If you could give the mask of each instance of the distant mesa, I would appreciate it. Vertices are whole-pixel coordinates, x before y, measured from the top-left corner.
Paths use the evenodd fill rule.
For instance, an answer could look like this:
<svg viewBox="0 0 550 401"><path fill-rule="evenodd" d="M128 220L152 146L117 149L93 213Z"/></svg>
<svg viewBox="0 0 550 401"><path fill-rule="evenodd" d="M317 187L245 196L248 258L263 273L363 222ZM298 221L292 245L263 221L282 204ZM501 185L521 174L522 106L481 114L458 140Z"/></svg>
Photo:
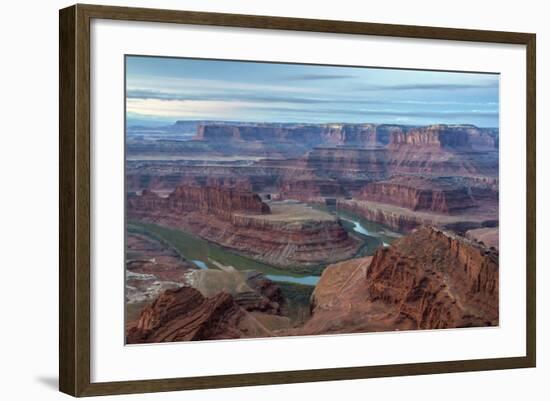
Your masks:
<svg viewBox="0 0 550 401"><path fill-rule="evenodd" d="M395 176L387 180L368 183L362 190L359 197L365 200L390 204L407 208L415 211L420 210L430 211L447 214L454 214L459 213L474 206L475 202L468 186L464 185L464 182L454 177L434 177L412 176Z"/></svg>
<svg viewBox="0 0 550 401"><path fill-rule="evenodd" d="M262 123L211 121L178 121L174 125L161 128L166 134L153 143L144 141L140 129L130 128L127 149L129 156L146 152L186 154L208 153L212 155L226 155L238 153L242 155L270 157L283 157L298 156L316 147L347 147L368 149L379 148L399 148L405 146L424 147L474 151L498 149L498 129L490 128L480 128L470 125L444 125L414 126L364 123L360 124L309 124L287 123ZM185 140L178 139L180 134L185 134ZM195 136L187 136L194 132Z"/></svg>

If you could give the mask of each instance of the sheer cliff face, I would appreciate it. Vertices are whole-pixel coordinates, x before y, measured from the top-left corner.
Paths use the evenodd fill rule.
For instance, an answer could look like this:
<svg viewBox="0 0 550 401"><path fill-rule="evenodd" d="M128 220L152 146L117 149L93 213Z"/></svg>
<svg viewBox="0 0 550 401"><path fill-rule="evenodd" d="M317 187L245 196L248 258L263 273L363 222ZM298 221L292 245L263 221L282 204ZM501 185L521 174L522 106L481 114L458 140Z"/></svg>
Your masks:
<svg viewBox="0 0 550 401"><path fill-rule="evenodd" d="M389 142L386 146L371 149L365 141L360 148L332 147L324 146L310 151L305 157L307 161L307 167L334 178L352 177L356 179L383 180L391 175L400 173L415 174L481 175L494 177L498 175L498 133L491 129L482 129L469 126L431 126L416 128L392 128L388 133Z"/></svg>
<svg viewBox="0 0 550 401"><path fill-rule="evenodd" d="M255 125L203 124L198 126L194 140L198 141L245 142L294 143L312 147L324 144L332 145L377 146L383 146L389 143L391 133L399 128L388 126L378 126L374 124L331 124L303 125L299 124L273 125L261 124Z"/></svg>
<svg viewBox="0 0 550 401"><path fill-rule="evenodd" d="M179 158L183 155L201 156L206 160L214 159L213 163L201 163L190 161L157 163L131 160L127 162L127 183L130 190L153 189L171 189L183 184L189 176L206 181L211 177L232 180L239 176L243 184L248 181L248 188L260 192L276 192L281 184L292 186L292 181L299 179L304 192L299 192L298 184L290 192L302 199L319 196L320 191L331 197L354 195L368 182L385 180L396 174L455 175L470 177L498 177L498 130L463 125L442 125L418 127L366 124L320 124L316 125L274 124L241 125L237 124L201 124L194 140L166 144ZM215 162L215 157L236 156L262 158L256 161L242 160L232 164ZM333 188L316 186L322 180L337 180ZM159 152L155 149L149 149L154 154Z"/></svg>
<svg viewBox="0 0 550 401"><path fill-rule="evenodd" d="M168 213L180 213L194 211L199 211L205 214L212 214L217 216L226 220L230 220L235 213L240 212L251 214L269 214L270 210L269 206L263 202L257 194L247 191L224 187L204 186L187 185L177 187L167 198L163 198L150 191L143 191L142 196L129 195L127 202L130 210L138 212L157 211L164 211Z"/></svg>
<svg viewBox="0 0 550 401"><path fill-rule="evenodd" d="M231 142L261 142L273 144L291 143L313 147L321 145L328 146L351 146L361 148L386 147L394 148L402 146L424 146L459 149L482 150L496 149L498 145L498 132L494 129L488 129L467 125L437 125L418 127L391 125L363 124L288 124L284 125L278 124L236 125L226 124L204 124L199 126L194 141L227 143Z"/></svg>
<svg viewBox="0 0 550 401"><path fill-rule="evenodd" d="M474 199L471 194L469 188L459 181L451 177L428 178L424 177L411 177L403 176L401 177L394 177L386 181L368 183L361 192L360 199L390 204L414 210L423 210L449 214L452 213L459 213L475 205Z"/></svg>
<svg viewBox="0 0 550 401"><path fill-rule="evenodd" d="M423 228L395 242L388 248L378 250L372 258L357 259L330 266L326 269L312 296L312 318L301 331L305 334L319 334L325 332L339 332L428 329L498 325L499 286L498 253L468 240L429 228Z"/></svg>
<svg viewBox="0 0 550 401"><path fill-rule="evenodd" d="M322 202L325 197L339 197L344 196L346 192L342 185L338 181L330 179L320 179L312 178L310 179L285 179L281 181L279 188L279 194L282 199L292 199L306 201L313 201L317 200Z"/></svg>
<svg viewBox="0 0 550 401"><path fill-rule="evenodd" d="M415 128L400 132L393 132L390 141L390 148L397 148L403 146L430 147L453 149L478 150L494 150L498 148L498 137L496 131L492 129L484 129L466 125L451 126L445 125L435 125L431 126Z"/></svg>

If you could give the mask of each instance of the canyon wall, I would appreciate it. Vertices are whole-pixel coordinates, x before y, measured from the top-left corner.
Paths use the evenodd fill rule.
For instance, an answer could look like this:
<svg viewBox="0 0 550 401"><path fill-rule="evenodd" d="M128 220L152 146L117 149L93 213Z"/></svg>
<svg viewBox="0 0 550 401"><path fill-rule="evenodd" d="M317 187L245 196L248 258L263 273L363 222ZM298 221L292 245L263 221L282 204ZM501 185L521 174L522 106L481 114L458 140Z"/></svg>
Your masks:
<svg viewBox="0 0 550 401"><path fill-rule="evenodd" d="M494 150L498 148L498 138L497 131L493 129L484 129L469 125L433 125L424 127L415 127L399 132L392 132L389 147L396 148L403 146L428 147L474 150Z"/></svg>
<svg viewBox="0 0 550 401"><path fill-rule="evenodd" d="M270 214L270 207L256 194L248 191L225 187L185 185L185 186L179 186L166 198L161 197L149 190L144 190L140 196L137 196L132 194L128 195L127 204L130 209L136 211L164 211L167 213L181 213L194 211L198 211L204 214L213 214L225 220L230 220L235 213L240 212L252 214Z"/></svg>
<svg viewBox="0 0 550 401"><path fill-rule="evenodd" d="M334 146L350 146L366 148L390 146L397 147L404 145L443 147L447 148L488 149L495 149L498 145L498 132L494 129L479 128L471 125L435 125L418 127L410 126L364 123L358 124L227 124L206 123L198 125L194 141L243 142L262 142L281 143L290 142L298 144L306 144L313 147L321 145Z"/></svg>
<svg viewBox="0 0 550 401"><path fill-rule="evenodd" d="M414 210L425 210L447 214L461 212L475 205L474 199L470 193L470 189L452 177L442 177L432 178L412 176L397 176L385 181L372 182L367 184L362 190L359 197L361 199L390 204Z"/></svg>
<svg viewBox="0 0 550 401"><path fill-rule="evenodd" d="M230 124L212 124L206 123L198 125L194 141L216 141L229 142L233 141L248 142L270 142L279 143L290 142L298 144L306 144L310 146L317 146L322 144L333 145L358 146L384 146L389 143L392 132L401 130L397 126L369 124L258 124L254 125Z"/></svg>
<svg viewBox="0 0 550 401"><path fill-rule="evenodd" d="M300 204L279 204L275 212L254 193L222 187L217 188L189 186L180 186L165 198L151 191L144 191L141 195L129 194L127 198L127 218L158 224L183 230L215 243L238 251L254 259L279 266L288 268L313 266L353 257L360 247L359 241L349 235L337 218L321 211L317 211Z"/></svg>
<svg viewBox="0 0 550 401"><path fill-rule="evenodd" d="M499 324L499 300L498 293L499 283L498 252L490 250L464 238L427 227L418 230L396 241L389 247L379 249L372 257L355 259L327 267L312 296L312 317L299 332L303 334L423 329L434 329L481 326L494 326Z"/></svg>
<svg viewBox="0 0 550 401"><path fill-rule="evenodd" d="M405 319L413 323L414 327L421 329L498 325L498 290L499 286L498 253L491 251L463 238L429 228L422 228L415 233L398 241L393 247L376 251L366 275L367 289L372 301L381 301L386 304L399 304L396 320Z"/></svg>

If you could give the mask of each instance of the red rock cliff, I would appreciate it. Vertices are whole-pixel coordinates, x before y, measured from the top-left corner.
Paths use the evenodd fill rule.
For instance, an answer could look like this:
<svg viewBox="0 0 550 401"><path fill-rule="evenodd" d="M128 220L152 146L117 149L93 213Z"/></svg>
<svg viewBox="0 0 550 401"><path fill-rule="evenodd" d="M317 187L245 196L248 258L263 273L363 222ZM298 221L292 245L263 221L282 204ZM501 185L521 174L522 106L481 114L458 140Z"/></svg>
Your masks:
<svg viewBox="0 0 550 401"><path fill-rule="evenodd" d="M244 212L250 214L269 214L270 210L269 206L261 200L259 196L252 192L226 187L202 186L186 185L177 187L167 198L163 198L150 191L144 190L141 196L129 195L127 200L129 209L133 212L164 211L167 213L178 213L194 211L198 211L205 214L212 214L217 216L226 220L230 220L235 212Z"/></svg>
<svg viewBox="0 0 550 401"><path fill-rule="evenodd" d="M404 176L400 177L394 177L386 181L368 183L361 192L360 199L391 204L413 210L424 210L442 213L453 213L460 212L474 206L474 200L468 188L451 177L445 178L446 177L433 178L409 176Z"/></svg>
<svg viewBox="0 0 550 401"><path fill-rule="evenodd" d="M390 147L394 148L402 146L433 147L461 149L474 149L483 148L494 149L498 146L498 141L495 133L489 129L481 129L473 126L465 125L432 125L432 126L413 128L404 132L393 132L390 141Z"/></svg>
<svg viewBox="0 0 550 401"><path fill-rule="evenodd" d="M422 228L396 241L390 247L379 249L372 258L355 259L330 266L325 270L312 296L312 317L300 332L304 334L316 334L332 332L377 331L419 329L434 329L479 326L493 326L499 324L499 280L498 253L484 248L469 240L429 228Z"/></svg>
<svg viewBox="0 0 550 401"><path fill-rule="evenodd" d="M499 284L498 253L489 251L463 238L444 233L430 228L422 228L413 234L398 241L394 246L376 252L366 274L367 287L371 301L379 300L387 304L397 304L399 313L396 322L402 319L412 322L414 327L421 329L492 325L498 325L498 292Z"/></svg>
<svg viewBox="0 0 550 401"><path fill-rule="evenodd" d="M162 225L192 233L204 239L232 249L252 258L283 267L302 267L334 262L354 256L360 246L359 241L348 234L338 219L330 214L314 210L303 204L292 203L272 204L276 213L254 193L240 191L229 188L219 188L184 186L177 189L165 199L150 191L143 191L142 195L129 195L127 199L127 214L129 218Z"/></svg>
<svg viewBox="0 0 550 401"><path fill-rule="evenodd" d="M190 287L182 287L177 289L167 290L162 294L149 306L143 309L139 318L126 327L126 340L128 344L184 341L239 338L250 336L270 336L271 334L246 312L236 304L231 295L223 292L206 299L199 291Z"/></svg>

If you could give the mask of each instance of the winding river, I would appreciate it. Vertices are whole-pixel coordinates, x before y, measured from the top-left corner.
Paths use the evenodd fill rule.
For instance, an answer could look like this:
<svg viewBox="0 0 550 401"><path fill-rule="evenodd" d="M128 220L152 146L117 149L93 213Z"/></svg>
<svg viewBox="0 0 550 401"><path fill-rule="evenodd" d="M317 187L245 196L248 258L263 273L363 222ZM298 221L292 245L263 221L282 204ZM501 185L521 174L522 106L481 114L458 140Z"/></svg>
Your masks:
<svg viewBox="0 0 550 401"><path fill-rule="evenodd" d="M254 270L262 272L272 281L309 286L315 286L319 280L321 276L287 270L253 260L241 255L231 252L226 249L188 233L152 224L136 222L129 223L129 228L154 237L174 248L182 257L189 260L200 269L216 269L218 263L235 267L240 270ZM369 221L350 213L338 211L334 212L341 220L347 231L363 240L365 245L360 256L371 255L377 247L389 245L399 234L391 231L386 227Z"/></svg>

